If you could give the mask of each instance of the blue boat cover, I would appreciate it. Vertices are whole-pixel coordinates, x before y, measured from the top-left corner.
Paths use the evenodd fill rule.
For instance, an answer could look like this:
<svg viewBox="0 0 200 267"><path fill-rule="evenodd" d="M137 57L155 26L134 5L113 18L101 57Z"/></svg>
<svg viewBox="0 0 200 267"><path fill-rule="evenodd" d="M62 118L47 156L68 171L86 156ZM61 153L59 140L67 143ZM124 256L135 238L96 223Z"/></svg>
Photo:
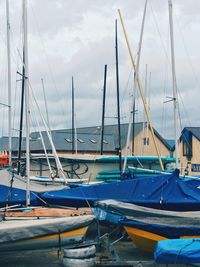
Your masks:
<svg viewBox="0 0 200 267"><path fill-rule="evenodd" d="M11 206L12 205L17 205L17 204L21 205L25 205L26 203L26 190L19 189L15 188L11 188L7 186L3 185L0 185L0 207L4 207L7 205ZM31 192L30 193L30 204L34 206L42 205L38 198L37 195L37 193Z"/></svg>
<svg viewBox="0 0 200 267"><path fill-rule="evenodd" d="M111 199L135 204L148 207L169 210L183 211L190 210L200 210L200 180L187 179L179 178L179 171L175 170L173 174L164 174L152 176L148 178L129 179L121 181L104 184L90 185L86 187L80 187L47 192L40 195L47 203L68 206L81 207L91 205L96 201Z"/></svg>
<svg viewBox="0 0 200 267"><path fill-rule="evenodd" d="M157 263L164 264L185 264L200 263L200 239L198 238L191 238L186 239L182 239L164 240L158 242L154 253L154 258Z"/></svg>

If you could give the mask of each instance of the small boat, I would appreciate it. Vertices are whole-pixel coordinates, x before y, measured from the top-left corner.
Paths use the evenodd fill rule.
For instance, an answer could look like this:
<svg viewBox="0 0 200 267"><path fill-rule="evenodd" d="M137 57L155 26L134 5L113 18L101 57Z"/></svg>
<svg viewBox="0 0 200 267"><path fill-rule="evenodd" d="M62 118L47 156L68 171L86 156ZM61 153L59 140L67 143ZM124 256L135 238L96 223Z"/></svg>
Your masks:
<svg viewBox="0 0 200 267"><path fill-rule="evenodd" d="M17 205L15 206L7 207L0 209L0 216L7 220L8 219L30 219L37 218L37 219L41 218L70 217L85 215L91 215L92 213L91 209L87 208L75 209L59 208L49 207L28 207L22 208Z"/></svg>
<svg viewBox="0 0 200 267"><path fill-rule="evenodd" d="M189 218L199 218L200 220L200 215L199 211L187 211L183 212L171 211L150 208L144 207L138 205L127 203L122 202L114 200L105 200L103 201L99 201L95 203L95 207L93 208L93 212L97 219L101 221L109 221L107 222L118 224L120 220L129 217L135 218L139 217L146 217L167 218L184 217L182 216Z"/></svg>
<svg viewBox="0 0 200 267"><path fill-rule="evenodd" d="M154 259L156 263L161 264L185 264L200 263L200 239L198 238L188 238L186 239L181 239L165 240L159 241L156 247L154 254Z"/></svg>
<svg viewBox="0 0 200 267"><path fill-rule="evenodd" d="M48 185L51 184L62 184L66 185L75 184L80 184L88 182L88 179L84 178L66 178L43 176L30 176L30 181L36 182L36 183Z"/></svg>
<svg viewBox="0 0 200 267"><path fill-rule="evenodd" d="M181 216L179 217L146 217L128 218L118 221L123 226L130 237L134 243L139 249L150 252L154 252L156 246L158 241L162 240L184 238L191 238L195 237L200 238L200 218L194 218Z"/></svg>
<svg viewBox="0 0 200 267"><path fill-rule="evenodd" d="M40 194L40 196L46 203L50 204L73 207L83 207L88 206L88 202L93 207L95 202L103 200L110 199L152 208L167 210L182 211L191 211L200 210L200 196L199 194L200 180L179 178L179 170L175 170L172 174L163 174L152 176L148 178L129 179L121 181L109 183L93 185L89 185L85 187L80 187L51 191Z"/></svg>
<svg viewBox="0 0 200 267"><path fill-rule="evenodd" d="M90 215L83 215L85 216L44 219L22 220L17 219L16 221L13 220L9 221L5 220L0 222L0 252L7 252L14 251L43 249L61 247L69 245L74 245L82 241L85 234L87 230L89 225L94 221L94 216Z"/></svg>

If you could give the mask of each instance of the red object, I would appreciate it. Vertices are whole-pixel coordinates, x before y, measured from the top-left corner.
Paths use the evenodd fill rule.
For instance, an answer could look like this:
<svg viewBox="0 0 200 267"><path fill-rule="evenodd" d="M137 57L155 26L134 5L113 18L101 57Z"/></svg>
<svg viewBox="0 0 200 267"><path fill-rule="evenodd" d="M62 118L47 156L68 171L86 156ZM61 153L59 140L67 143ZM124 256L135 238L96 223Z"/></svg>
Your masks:
<svg viewBox="0 0 200 267"><path fill-rule="evenodd" d="M6 150L4 150L0 152L0 164L5 165L9 164L8 163L8 154Z"/></svg>

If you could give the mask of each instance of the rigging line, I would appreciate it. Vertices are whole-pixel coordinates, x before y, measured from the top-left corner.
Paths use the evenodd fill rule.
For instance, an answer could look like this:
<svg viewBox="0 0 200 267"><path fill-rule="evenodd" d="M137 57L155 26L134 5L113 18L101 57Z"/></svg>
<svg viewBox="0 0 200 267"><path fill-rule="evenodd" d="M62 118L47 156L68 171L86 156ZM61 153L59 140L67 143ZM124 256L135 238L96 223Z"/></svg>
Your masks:
<svg viewBox="0 0 200 267"><path fill-rule="evenodd" d="M15 73L15 82L14 97L14 104L12 110L13 114L12 115L12 129L17 128L19 127L15 127L15 120L16 122L15 117L16 113L20 111L18 110L17 112L17 103L20 103L21 99L20 101L20 94L17 94L17 88L19 93L18 85L19 83L18 84L17 79L18 75L16 71ZM16 65L16 69L19 69L19 57L18 57ZM19 99L17 101L17 97L18 95ZM21 90L21 87L20 88Z"/></svg>
<svg viewBox="0 0 200 267"><path fill-rule="evenodd" d="M187 117L187 119L189 123L190 127L191 126L191 122L190 117L187 112L187 110L183 101L182 95L180 94L179 93L179 98L181 101L183 107L184 113L185 111L185 116L183 117ZM181 123L181 129L183 129L182 125ZM180 118L180 122L182 123L181 120L181 116ZM180 111L179 112L180 114Z"/></svg>
<svg viewBox="0 0 200 267"><path fill-rule="evenodd" d="M43 117L41 112L37 101L35 97L33 89L29 80L28 79L29 83L29 87L32 94L32 97L39 112L40 117L43 123L46 130L46 131L48 138L49 142L50 142L55 159L59 174L61 173L61 174L65 181L65 184L67 184L66 179L66 177L63 169L59 158L57 154L55 146L49 132L50 132L50 130L47 125L45 120L44 117Z"/></svg>
<svg viewBox="0 0 200 267"><path fill-rule="evenodd" d="M164 98L165 98L167 94L168 80L169 75L167 66L168 66L167 62L167 58L166 57L165 66L164 77L163 92L164 90L163 94ZM167 121L166 117L167 109L165 103L164 105L164 101L163 99L162 112L162 129L161 127L162 131L161 129L162 136L164 136L164 134L166 131L166 121Z"/></svg>
<svg viewBox="0 0 200 267"><path fill-rule="evenodd" d="M53 173L50 163L49 159L45 145L43 136L41 130L39 128L39 123L36 117L35 109L34 108L33 101L31 101L32 105L32 112L35 118L35 129L37 125L38 129L41 140L42 145L45 155L49 169L50 175L53 175ZM32 116L31 119L33 120Z"/></svg>
<svg viewBox="0 0 200 267"><path fill-rule="evenodd" d="M161 42L165 55L168 60L169 65L170 64L170 60L166 49L164 43L161 33L159 29L159 28L156 17L155 13L151 4L151 1L149 1L149 5L152 12L153 17L156 27L158 34L160 38Z"/></svg>
<svg viewBox="0 0 200 267"><path fill-rule="evenodd" d="M200 83L197 75L196 74L195 69L194 71L194 66L193 66L189 52L187 48L186 43L184 38L183 33L182 31L175 12L174 10L174 16L179 30L180 36L182 40L184 49L185 49L186 54L188 58L189 63L192 70L192 74L193 74L195 79L198 86L199 87L200 87Z"/></svg>
<svg viewBox="0 0 200 267"><path fill-rule="evenodd" d="M13 48L11 51L11 57L16 64L18 61L18 56L16 55L20 55L21 63L23 62L22 56L20 52L19 53L19 49L18 47L20 47L20 45L17 47L17 46L15 47L16 51L15 53ZM13 30L12 32L12 28L10 28L11 43L13 44L15 43L14 40L15 40ZM22 43L22 37L21 38L21 40L19 37L19 43ZM23 30L21 30L19 34L20 35L18 36L22 36L22 31ZM21 23L20 29L22 29L22 22Z"/></svg>
<svg viewBox="0 0 200 267"><path fill-rule="evenodd" d="M124 88L123 92L121 96L121 116L123 121L123 118L126 118L126 115L124 114L127 114L126 108L124 107L127 107L126 103L128 100L130 95L130 91L133 89L130 90L129 88L131 79L132 74L133 76L133 71L134 70L130 69L129 75L127 80L125 86L120 86ZM126 101L126 96L128 92L128 98Z"/></svg>
<svg viewBox="0 0 200 267"><path fill-rule="evenodd" d="M31 10L33 15L35 24L36 26L36 30L40 40L41 45L43 49L43 50L46 60L50 75L52 81L57 95L58 95L59 99L63 99L60 96L60 94L56 83L55 80L53 73L52 67L49 61L48 54L47 56L46 48L43 41L42 40L42 39L39 28L38 22L36 18L35 12L32 6L31 5ZM65 111L65 109L62 102L60 103L61 107L61 112L63 117L65 117L64 109Z"/></svg>

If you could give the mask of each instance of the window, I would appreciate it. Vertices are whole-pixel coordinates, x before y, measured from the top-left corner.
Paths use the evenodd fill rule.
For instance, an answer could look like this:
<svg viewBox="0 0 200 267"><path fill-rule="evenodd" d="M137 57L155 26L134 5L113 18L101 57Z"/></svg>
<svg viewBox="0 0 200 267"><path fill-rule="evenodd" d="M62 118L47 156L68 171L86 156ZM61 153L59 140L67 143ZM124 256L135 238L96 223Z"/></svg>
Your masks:
<svg viewBox="0 0 200 267"><path fill-rule="evenodd" d="M189 141L183 141L183 156L191 157L192 155L192 141L190 140L191 141L187 140Z"/></svg>
<svg viewBox="0 0 200 267"><path fill-rule="evenodd" d="M72 143L72 140L67 138L64 139L69 143Z"/></svg>
<svg viewBox="0 0 200 267"><path fill-rule="evenodd" d="M187 132L185 133L184 133L182 137L183 145L183 156L190 157L192 157L192 136L191 132Z"/></svg>
<svg viewBox="0 0 200 267"><path fill-rule="evenodd" d="M93 139L89 139L91 143L92 142L94 144L98 143Z"/></svg>
<svg viewBox="0 0 200 267"><path fill-rule="evenodd" d="M77 140L81 143L85 143L85 141L81 139L78 138Z"/></svg>
<svg viewBox="0 0 200 267"><path fill-rule="evenodd" d="M149 145L149 137L145 137L144 139L143 137L143 144L145 145Z"/></svg>

